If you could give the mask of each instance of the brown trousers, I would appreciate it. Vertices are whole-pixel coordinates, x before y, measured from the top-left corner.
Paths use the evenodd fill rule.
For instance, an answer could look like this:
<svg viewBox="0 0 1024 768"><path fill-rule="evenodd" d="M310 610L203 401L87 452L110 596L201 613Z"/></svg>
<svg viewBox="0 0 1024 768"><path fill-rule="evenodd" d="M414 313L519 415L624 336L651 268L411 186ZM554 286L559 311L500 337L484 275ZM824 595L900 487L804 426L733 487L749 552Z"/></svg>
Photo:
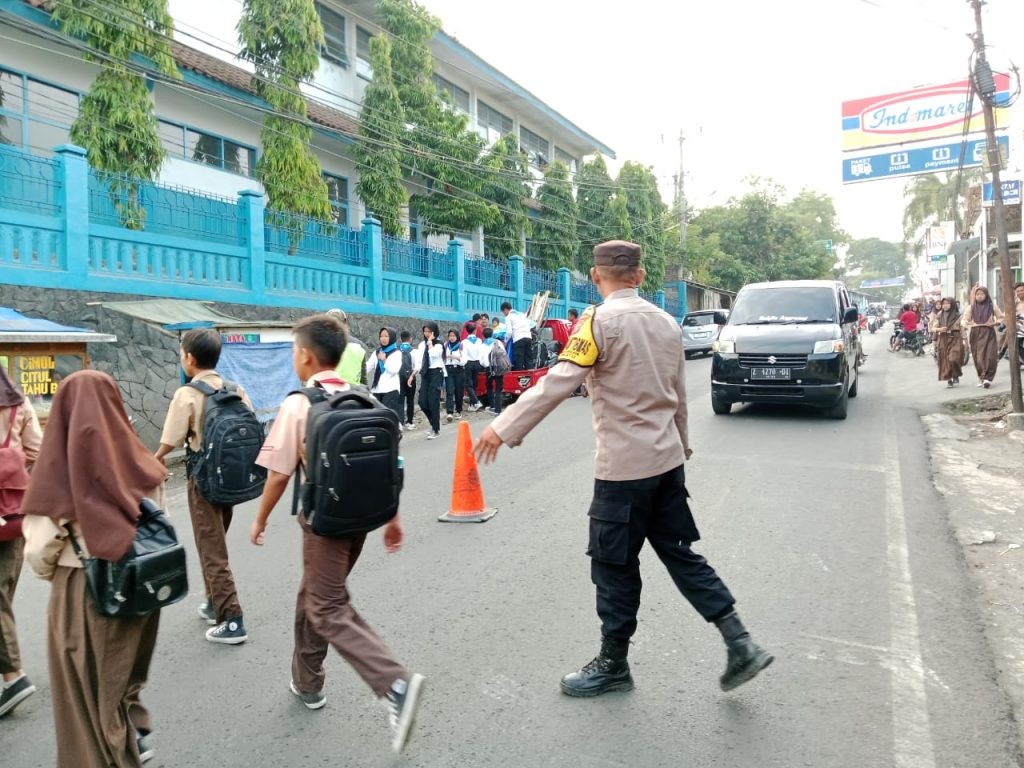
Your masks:
<svg viewBox="0 0 1024 768"><path fill-rule="evenodd" d="M998 362L998 352L995 328L988 326L976 326L970 329L969 339L976 370L979 379L991 381L995 378Z"/></svg>
<svg viewBox="0 0 1024 768"><path fill-rule="evenodd" d="M13 601L22 568L24 547L24 539L20 538L13 541L0 542L0 675L16 672L22 669L13 608Z"/></svg>
<svg viewBox="0 0 1024 768"><path fill-rule="evenodd" d="M187 486L189 507L195 541L203 575L206 594L211 603L218 622L243 615L229 562L226 539L226 534L233 518L233 508L211 504L199 494L193 480L189 478Z"/></svg>
<svg viewBox="0 0 1024 768"><path fill-rule="evenodd" d="M334 648L354 669L378 697L385 695L395 680L408 678L407 672L393 657L383 641L352 606L346 581L362 550L366 534L345 538L331 538L313 535L300 516L302 528L303 574L297 599L295 623L295 646L292 665L292 679L301 692L312 693L322 691L325 678L323 665L329 646Z"/></svg>
<svg viewBox="0 0 1024 768"><path fill-rule="evenodd" d="M54 575L49 606L48 638L49 668L57 745L57 768L137 768L141 766L136 741L136 730L147 733L151 730L149 713L141 703L140 694L147 680L159 624L159 611L137 618L109 618L98 614L86 590L84 569L59 566Z"/></svg>

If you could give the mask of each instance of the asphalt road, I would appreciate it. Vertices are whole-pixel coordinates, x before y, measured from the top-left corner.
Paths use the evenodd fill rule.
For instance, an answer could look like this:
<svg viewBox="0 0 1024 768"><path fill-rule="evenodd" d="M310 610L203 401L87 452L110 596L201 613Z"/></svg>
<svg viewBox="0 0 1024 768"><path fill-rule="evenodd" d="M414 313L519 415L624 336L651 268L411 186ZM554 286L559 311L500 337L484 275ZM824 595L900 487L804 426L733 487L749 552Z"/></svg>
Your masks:
<svg viewBox="0 0 1024 768"><path fill-rule="evenodd" d="M210 645L195 611L200 594L165 611L147 701L155 717L155 766L664 766L912 768L1021 766L1012 718L996 678L960 553L950 536L942 503L930 484L924 439L916 410L943 397L929 359L906 359L883 352L887 332L866 339L871 357L845 423L795 408L736 407L730 416L711 415L707 358L688 365L693 460L686 466L704 553L736 594L741 617L778 660L760 678L728 695L716 687L725 654L719 636L681 598L652 552L643 553L645 593L631 659L637 689L592 700L572 700L559 694L558 678L592 658L600 641L585 550L594 445L588 400L568 400L515 451L502 450L498 465L482 470L487 499L500 513L484 525L441 525L434 518L448 509L455 435L451 427L436 442L414 432L403 449L408 474L402 509L408 540L401 554L385 556L379 534L373 535L350 583L355 604L409 667L429 677L417 731L402 758L390 754L385 711L338 655L328 656L327 708L310 713L288 691L293 606L300 570L298 530L283 503L271 520L266 548L257 550L246 541L252 507L240 509L229 540L251 640L239 648ZM41 691L0 724L0 766L14 768L52 765L54 751L43 633L48 586L25 573L16 600L25 667ZM171 505L183 538L192 537L180 494Z"/></svg>

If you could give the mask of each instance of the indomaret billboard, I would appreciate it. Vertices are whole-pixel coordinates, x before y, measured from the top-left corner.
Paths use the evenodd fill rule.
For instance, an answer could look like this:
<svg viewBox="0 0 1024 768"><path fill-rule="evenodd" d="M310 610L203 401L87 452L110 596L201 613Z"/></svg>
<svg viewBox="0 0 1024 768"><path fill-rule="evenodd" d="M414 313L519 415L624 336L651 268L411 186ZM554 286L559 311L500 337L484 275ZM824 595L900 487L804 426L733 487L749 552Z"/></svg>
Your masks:
<svg viewBox="0 0 1024 768"><path fill-rule="evenodd" d="M968 111L969 82L965 79L957 82L843 102L842 107L842 150L849 151L942 138L963 133ZM983 106L981 98L977 96L972 101L967 133L984 131ZM995 104L1005 103L1009 96L1010 81L1008 74L996 73L995 78L997 89ZM996 109L995 114L997 129L1006 127L1008 109Z"/></svg>

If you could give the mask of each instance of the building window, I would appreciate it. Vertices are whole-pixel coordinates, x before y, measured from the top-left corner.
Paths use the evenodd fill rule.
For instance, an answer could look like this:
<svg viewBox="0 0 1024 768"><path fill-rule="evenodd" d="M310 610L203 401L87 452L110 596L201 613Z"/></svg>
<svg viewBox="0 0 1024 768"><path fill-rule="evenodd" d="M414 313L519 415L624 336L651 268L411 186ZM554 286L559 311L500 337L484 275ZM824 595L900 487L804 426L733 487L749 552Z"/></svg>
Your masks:
<svg viewBox="0 0 1024 768"><path fill-rule="evenodd" d="M23 147L34 153L47 155L52 154L54 147L70 142L70 126L78 118L80 97L78 92L52 85L16 72L0 69L0 144Z"/></svg>
<svg viewBox="0 0 1024 768"><path fill-rule="evenodd" d="M556 146L554 149L554 159L563 163L568 167L570 174L576 174L577 170L577 160L569 153Z"/></svg>
<svg viewBox="0 0 1024 768"><path fill-rule="evenodd" d="M531 165L538 168L547 164L550 160L550 146L548 141L524 127L520 125L520 146L522 150L528 154Z"/></svg>
<svg viewBox="0 0 1024 768"><path fill-rule="evenodd" d="M357 27L357 62L356 71L358 76L367 80L372 80L373 72L371 63L370 42L373 36L369 31L361 27Z"/></svg>
<svg viewBox="0 0 1024 768"><path fill-rule="evenodd" d="M255 176L256 156L255 148L189 127L161 120L158 124L159 134L165 151L169 157L186 159L224 169L230 172L249 177Z"/></svg>
<svg viewBox="0 0 1024 768"><path fill-rule="evenodd" d="M481 135L491 144L499 138L512 132L513 128L513 120L482 101L477 100L477 122Z"/></svg>
<svg viewBox="0 0 1024 768"><path fill-rule="evenodd" d="M435 74L433 80L435 86L439 94L443 93L447 93L454 107L465 114L469 114L470 110L470 93L446 79Z"/></svg>
<svg viewBox="0 0 1024 768"><path fill-rule="evenodd" d="M326 7L321 3L317 3L317 7L324 33L325 42L321 50L321 57L345 67L349 66L346 49L346 30L345 17Z"/></svg>
<svg viewBox="0 0 1024 768"><path fill-rule="evenodd" d="M335 223L344 226L349 226L349 212L348 179L324 172L323 177L328 189L328 195L334 214Z"/></svg>

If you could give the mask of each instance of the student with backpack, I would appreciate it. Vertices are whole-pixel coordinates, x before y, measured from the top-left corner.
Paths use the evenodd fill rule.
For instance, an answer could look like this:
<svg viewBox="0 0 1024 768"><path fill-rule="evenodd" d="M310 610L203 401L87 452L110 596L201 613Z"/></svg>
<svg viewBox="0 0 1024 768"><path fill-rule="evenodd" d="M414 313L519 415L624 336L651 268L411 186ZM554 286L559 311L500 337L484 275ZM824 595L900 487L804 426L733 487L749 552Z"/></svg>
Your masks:
<svg viewBox="0 0 1024 768"><path fill-rule="evenodd" d="M416 395L416 382L414 374L415 370L413 359L413 347L411 343L411 333L403 329L400 334L400 343L399 348L402 358L401 368L399 373L400 381L400 395L405 410L404 429L411 431L415 429L413 421L415 409Z"/></svg>
<svg viewBox="0 0 1024 768"><path fill-rule="evenodd" d="M141 701L156 643L160 609L138 616L112 618L99 612L89 590L86 570L71 541L72 535L85 556L117 562L133 548L144 497L160 501L167 471L139 439L129 421L118 386L109 375L92 369L75 372L62 382L52 402L43 442L24 499L25 558L36 575L51 582L47 632L50 684L57 749L57 768L109 767L136 768L154 755L147 739L152 727L147 709Z"/></svg>
<svg viewBox="0 0 1024 768"><path fill-rule="evenodd" d="M206 599L198 608L199 615L210 626L205 635L208 642L231 645L244 644L248 636L228 555L226 535L233 518L234 505L254 499L261 494L266 473L256 462L263 441L263 430L242 387L221 377L215 369L220 359L222 343L220 334L210 327L188 330L181 339L180 356L182 368L189 382L176 391L169 408L156 457L161 463L174 448L185 444L188 503L195 541L203 575Z"/></svg>
<svg viewBox="0 0 1024 768"><path fill-rule="evenodd" d="M395 415L337 377L335 370L345 345L336 320L326 315L316 315L299 322L293 330L295 371L307 388L289 395L283 403L258 461L270 472L249 538L255 546L264 545L268 518L287 488L291 476L301 468L305 482L296 488L302 501L298 520L302 531L303 573L296 604L295 639L290 690L312 711L325 706L323 662L330 646L343 656L378 697L388 701L394 750L402 751L413 724L424 678L399 664L381 639L352 606L346 582L364 546L368 531L384 523L384 544L388 553L399 551L404 538L397 511L401 481L397 450L400 432ZM307 454L319 457L315 462L306 462ZM347 528L352 533L331 535Z"/></svg>
<svg viewBox="0 0 1024 768"><path fill-rule="evenodd" d="M417 348L413 356L415 372L421 374L419 405L429 421L431 432L427 436L428 441L440 437L440 392L445 385L446 371L445 345L440 338L440 332L437 323L430 321L422 329L424 340Z"/></svg>
<svg viewBox="0 0 1024 768"><path fill-rule="evenodd" d="M402 417L401 385L399 376L402 365L402 355L398 347L398 332L393 328L381 327L379 334L380 346L372 356L368 357L366 375L371 391L383 405L393 410L401 423Z"/></svg>
<svg viewBox="0 0 1024 768"><path fill-rule="evenodd" d="M478 395L479 378L483 371L481 363L481 355L483 343L482 338L477 335L478 331L474 327L473 331L467 335L462 344L465 364L464 370L465 378L465 389L470 401L469 410L475 412L484 407Z"/></svg>
<svg viewBox="0 0 1024 768"><path fill-rule="evenodd" d="M2 679L2 692L0 696L0 717L5 716L37 690L22 670L13 603L23 563L25 542L22 536L22 501L29 479L27 471L38 457L42 434L37 416L31 404L9 378L4 367L0 365L0 435L4 440L0 447L0 675Z"/></svg>
<svg viewBox="0 0 1024 768"><path fill-rule="evenodd" d="M447 415L446 419L449 424L455 418L462 418L464 391L464 343L460 340L458 330L452 328L448 333L448 341L445 349L446 363L446 387L445 400Z"/></svg>
<svg viewBox="0 0 1024 768"><path fill-rule="evenodd" d="M487 411L495 415L501 414L502 405L504 377L511 369L511 364L504 343L494 339L492 329L484 328L484 337L485 353L487 360L487 389L489 404Z"/></svg>

